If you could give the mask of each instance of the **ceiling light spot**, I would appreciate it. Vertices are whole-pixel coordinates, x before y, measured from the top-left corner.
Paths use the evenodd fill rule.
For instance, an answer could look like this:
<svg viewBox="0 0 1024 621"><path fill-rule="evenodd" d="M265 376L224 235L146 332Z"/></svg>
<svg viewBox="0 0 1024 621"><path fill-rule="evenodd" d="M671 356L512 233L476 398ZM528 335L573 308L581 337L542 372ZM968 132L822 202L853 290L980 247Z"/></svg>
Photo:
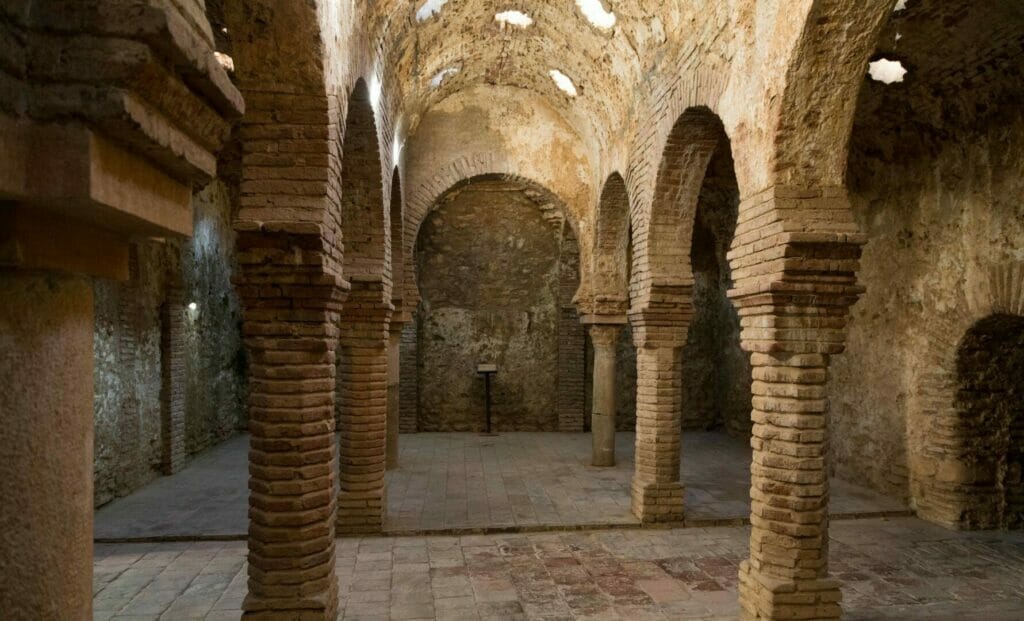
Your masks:
<svg viewBox="0 0 1024 621"><path fill-rule="evenodd" d="M416 12L416 18L418 22L424 22L436 15L440 14L442 8L449 0L426 0Z"/></svg>
<svg viewBox="0 0 1024 621"><path fill-rule="evenodd" d="M549 74L558 87L558 88L571 97L577 96L578 92L572 80L562 72L556 69L551 69Z"/></svg>
<svg viewBox="0 0 1024 621"><path fill-rule="evenodd" d="M872 79L888 84L903 82L905 76L907 72L900 61L894 61L883 58L869 63L869 74Z"/></svg>
<svg viewBox="0 0 1024 621"><path fill-rule="evenodd" d="M576 5L590 23L597 28L606 30L612 28L615 24L617 20L616 15L612 12L607 10L601 0L576 0Z"/></svg>
<svg viewBox="0 0 1024 621"><path fill-rule="evenodd" d="M430 81L431 88L435 89L439 88L444 81L449 77L459 73L460 69L458 66L451 66L440 71L433 76Z"/></svg>
<svg viewBox="0 0 1024 621"><path fill-rule="evenodd" d="M533 23L533 19L527 14L517 10L509 10L495 14L495 20L503 24L507 24L523 28L530 26Z"/></svg>
<svg viewBox="0 0 1024 621"><path fill-rule="evenodd" d="M907 9L907 0L897 0L896 4L894 8L894 12L898 12Z"/></svg>

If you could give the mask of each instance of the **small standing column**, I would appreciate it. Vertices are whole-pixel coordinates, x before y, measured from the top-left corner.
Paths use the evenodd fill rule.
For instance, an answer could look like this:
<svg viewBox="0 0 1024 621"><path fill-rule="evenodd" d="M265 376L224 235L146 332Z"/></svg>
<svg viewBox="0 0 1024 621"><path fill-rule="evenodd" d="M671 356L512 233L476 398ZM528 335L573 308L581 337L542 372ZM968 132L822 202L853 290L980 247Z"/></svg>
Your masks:
<svg viewBox="0 0 1024 621"><path fill-rule="evenodd" d="M592 465L600 467L610 467L615 465L616 413L616 346L625 317L622 322L589 325L589 332L594 351L593 366L593 389L591 423L592 445Z"/></svg>
<svg viewBox="0 0 1024 621"><path fill-rule="evenodd" d="M401 418L400 372L401 364L400 352L404 322L392 320L389 326L388 357L387 415L386 468L390 470L395 469L399 466L399 438Z"/></svg>
<svg viewBox="0 0 1024 621"><path fill-rule="evenodd" d="M386 469L389 367L389 321L392 313L390 305L352 304L351 296L341 325L340 430L340 492L337 518L338 532L348 534L378 533L383 530L385 507L385 473Z"/></svg>
<svg viewBox="0 0 1024 621"><path fill-rule="evenodd" d="M681 374L681 352L686 336L686 326L649 326L634 322L634 335L637 351L637 385L635 470L632 485L632 511L644 523L682 521L684 488L680 480L682 383Z"/></svg>

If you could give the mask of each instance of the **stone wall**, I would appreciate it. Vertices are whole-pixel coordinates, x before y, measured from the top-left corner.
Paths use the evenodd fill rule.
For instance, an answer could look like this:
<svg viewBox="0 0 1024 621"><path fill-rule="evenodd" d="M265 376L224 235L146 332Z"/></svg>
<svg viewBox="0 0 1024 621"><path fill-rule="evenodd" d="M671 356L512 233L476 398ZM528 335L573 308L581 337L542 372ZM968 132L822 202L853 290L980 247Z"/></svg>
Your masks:
<svg viewBox="0 0 1024 621"><path fill-rule="evenodd" d="M575 242L565 241L565 222L538 208L535 198L522 183L500 180L482 180L451 191L425 220L417 244L417 271L423 306L418 314L418 379L419 399L418 428L422 431L472 431L482 429L484 388L475 366L482 361L499 365L492 387L492 426L497 430L559 430L559 329L564 304L562 272L577 262ZM582 375L583 341L578 340L578 362L571 371ZM563 353L562 364L573 362Z"/></svg>
<svg viewBox="0 0 1024 621"><path fill-rule="evenodd" d="M960 92L942 92L920 72L906 85L867 84L861 94L848 171L852 202L861 229L868 234L860 277L868 292L854 308L846 352L835 361L830 380L833 467L838 476L867 483L877 489L904 498L911 495L911 464L929 450L936 459L955 459L956 423L938 425L938 413L953 408L956 350L967 329L986 315L993 304L991 269L1024 261L1024 122L1011 94L981 83Z"/></svg>
<svg viewBox="0 0 1024 621"><path fill-rule="evenodd" d="M162 333L166 330L161 315L168 301L184 316L179 352L184 356L182 379L184 432L173 438L182 445L169 451L191 456L238 432L244 425L245 368L239 328L240 310L231 283L234 239L230 224L230 201L224 184L216 180L194 196L194 236L186 242L141 241L132 246L131 275L129 282L95 281L95 502L97 506L127 494L159 475L166 467L161 418L164 411L165 375L171 370L162 361ZM181 288L180 305L174 303L175 296L168 296L171 287Z"/></svg>

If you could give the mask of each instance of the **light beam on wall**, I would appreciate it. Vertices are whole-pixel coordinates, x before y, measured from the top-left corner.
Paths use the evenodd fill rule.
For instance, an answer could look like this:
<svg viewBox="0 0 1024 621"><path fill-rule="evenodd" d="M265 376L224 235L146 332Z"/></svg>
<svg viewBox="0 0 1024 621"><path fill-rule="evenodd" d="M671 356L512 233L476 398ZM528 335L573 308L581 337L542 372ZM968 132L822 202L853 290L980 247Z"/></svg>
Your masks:
<svg viewBox="0 0 1024 621"><path fill-rule="evenodd" d="M440 71L433 76L430 81L431 88L435 89L439 88L444 81L449 77L459 73L460 69L458 66L451 66Z"/></svg>

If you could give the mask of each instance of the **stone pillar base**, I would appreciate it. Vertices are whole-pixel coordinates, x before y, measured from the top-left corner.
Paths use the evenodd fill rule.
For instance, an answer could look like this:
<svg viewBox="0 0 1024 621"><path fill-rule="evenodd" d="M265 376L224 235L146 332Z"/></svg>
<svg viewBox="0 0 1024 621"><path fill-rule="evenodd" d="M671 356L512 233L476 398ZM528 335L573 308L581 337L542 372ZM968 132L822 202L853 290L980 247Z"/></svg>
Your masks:
<svg viewBox="0 0 1024 621"><path fill-rule="evenodd" d="M300 595L290 598L265 598L248 595L243 602L243 613L242 618L249 620L276 620L284 618L300 621L333 621L337 616L336 604L337 600L337 584L332 571L329 577L334 586L329 587L330 592L316 596L304 597ZM297 593L300 591L295 584L286 587Z"/></svg>
<svg viewBox="0 0 1024 621"><path fill-rule="evenodd" d="M384 488L379 488L368 492L351 492L341 491L339 495L336 525L336 531L338 535L376 534L382 532L385 517Z"/></svg>
<svg viewBox="0 0 1024 621"><path fill-rule="evenodd" d="M632 483L632 510L635 516L643 523L676 522L682 521L684 516L683 505L684 488L680 482L639 482L634 479Z"/></svg>
<svg viewBox="0 0 1024 621"><path fill-rule="evenodd" d="M840 606L841 594L838 581L830 578L807 580L782 579L764 575L752 568L749 561L743 561L740 566L739 589L741 612L740 619L745 621L762 620L782 620L820 621L840 619L842 611Z"/></svg>

